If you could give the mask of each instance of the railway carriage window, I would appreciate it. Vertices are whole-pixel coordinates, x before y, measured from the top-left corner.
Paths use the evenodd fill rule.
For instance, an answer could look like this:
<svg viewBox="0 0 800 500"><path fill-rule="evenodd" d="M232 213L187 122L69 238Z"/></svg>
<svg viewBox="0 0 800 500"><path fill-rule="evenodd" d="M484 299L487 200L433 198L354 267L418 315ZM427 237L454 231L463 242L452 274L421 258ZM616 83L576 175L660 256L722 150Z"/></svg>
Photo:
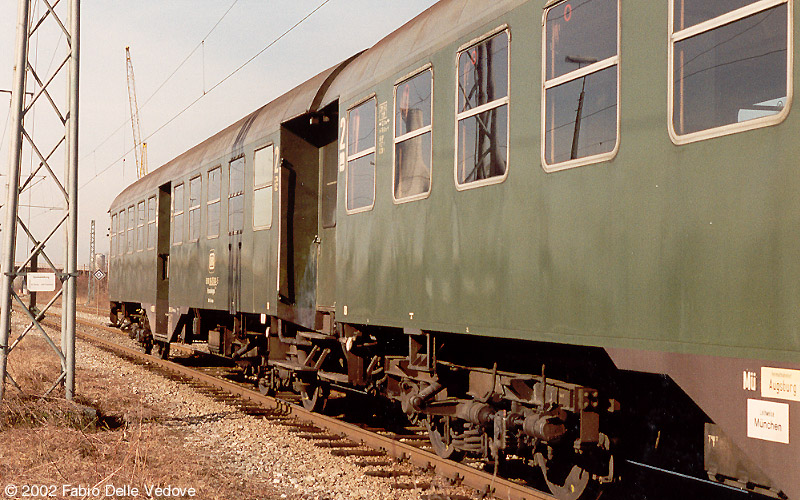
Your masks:
<svg viewBox="0 0 800 500"><path fill-rule="evenodd" d="M183 240L183 228L184 200L184 184L182 183L175 186L173 190L173 197L172 201L173 209L173 222L172 226L173 236L173 245L181 244Z"/></svg>
<svg viewBox="0 0 800 500"><path fill-rule="evenodd" d="M618 143L619 129L618 89L619 43L619 0L589 0L584 2L563 2L550 8L546 13L543 48L544 77L542 107L542 151L545 171L553 171L598 162L613 156Z"/></svg>
<svg viewBox="0 0 800 500"><path fill-rule="evenodd" d="M347 150L347 157L346 180L347 184L346 195L346 207L349 214L370 209L374 205L375 195L375 168L376 134L376 99L374 97L348 111Z"/></svg>
<svg viewBox="0 0 800 500"><path fill-rule="evenodd" d="M145 219L146 215L145 208L145 201L140 201L137 206L138 217L137 232L137 251L143 251L145 244Z"/></svg>
<svg viewBox="0 0 800 500"><path fill-rule="evenodd" d="M773 124L783 119L788 110L787 101L791 84L791 72L789 68L791 39L788 0L759 1L735 0L672 0L672 33L670 41L671 80L670 132L675 142L683 143Z"/></svg>
<svg viewBox="0 0 800 500"><path fill-rule="evenodd" d="M207 212L207 238L219 237L220 223L221 177L221 167L212 168L208 173Z"/></svg>
<svg viewBox="0 0 800 500"><path fill-rule="evenodd" d="M148 236L148 240L147 249L155 249L157 238L157 223L156 225L157 210L156 197L153 196L148 199L148 216L147 220L148 230L147 228Z"/></svg>
<svg viewBox="0 0 800 500"><path fill-rule="evenodd" d="M112 214L111 217L110 240L110 252L111 256L115 256L117 251L116 247L117 239L117 218L116 214Z"/></svg>
<svg viewBox="0 0 800 500"><path fill-rule="evenodd" d="M245 163L244 156L233 160L229 164L229 181L228 220L228 227L229 235L243 231L244 219L243 213L244 205L244 173Z"/></svg>
<svg viewBox="0 0 800 500"><path fill-rule="evenodd" d="M200 226L201 222L200 218L201 192L202 181L199 175L189 180L189 215L188 219L189 227L189 241L197 241L200 236Z"/></svg>
<svg viewBox="0 0 800 500"><path fill-rule="evenodd" d="M123 255L126 251L126 212L123 208L123 210L119 212L118 219L118 255Z"/></svg>
<svg viewBox="0 0 800 500"><path fill-rule="evenodd" d="M254 228L263 229L271 227L273 211L273 192L272 187L273 177L274 151L273 144L255 151L254 170L253 224Z"/></svg>
<svg viewBox="0 0 800 500"><path fill-rule="evenodd" d="M432 108L432 70L428 69L395 86L395 105L394 200L417 199L430 193L431 178Z"/></svg>
<svg viewBox="0 0 800 500"><path fill-rule="evenodd" d="M135 246L135 234L134 234L136 223L135 210L135 206L130 206L128 209L127 236L127 253L133 253Z"/></svg>
<svg viewBox="0 0 800 500"><path fill-rule="evenodd" d="M507 173L508 149L509 34L506 30L458 53L458 72L457 93L458 97L457 122L456 180L459 187L474 183L478 185L501 181Z"/></svg>

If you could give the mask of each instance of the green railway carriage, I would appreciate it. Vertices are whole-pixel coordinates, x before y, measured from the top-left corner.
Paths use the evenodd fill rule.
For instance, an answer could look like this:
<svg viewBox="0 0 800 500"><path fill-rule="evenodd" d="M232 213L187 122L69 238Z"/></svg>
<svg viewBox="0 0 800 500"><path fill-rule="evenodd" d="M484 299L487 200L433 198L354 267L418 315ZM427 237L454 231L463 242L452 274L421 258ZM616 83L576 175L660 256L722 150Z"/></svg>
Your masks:
<svg viewBox="0 0 800 500"><path fill-rule="evenodd" d="M382 394L428 426L434 448L442 455L520 456L539 466L550 489L561 498L587 497L619 476L611 457L693 475L771 496L800 498L800 394L800 197L797 170L799 117L793 112L795 0L671 0L665 3L618 0L442 0L376 45L312 79L129 187L112 204L111 300L142 338L151 335L164 351L177 336L206 338L214 351L236 358L266 391L294 388L309 407L320 408L331 386ZM219 237L207 233L218 217Z"/></svg>

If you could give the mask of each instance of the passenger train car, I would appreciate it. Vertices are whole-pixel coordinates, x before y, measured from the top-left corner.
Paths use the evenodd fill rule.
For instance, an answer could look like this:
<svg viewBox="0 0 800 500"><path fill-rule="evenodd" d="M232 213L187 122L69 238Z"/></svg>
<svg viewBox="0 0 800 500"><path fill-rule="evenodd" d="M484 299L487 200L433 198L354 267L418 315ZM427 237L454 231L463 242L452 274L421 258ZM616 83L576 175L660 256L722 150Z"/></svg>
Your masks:
<svg viewBox="0 0 800 500"><path fill-rule="evenodd" d="M623 0L442 0L371 48L324 71L129 186L111 204L111 319L165 357L171 342L207 341L212 352L235 359L265 392L294 389L308 408L321 409L332 387L392 399L412 420L427 426L434 450L446 457L516 458L539 468L552 492L561 499L591 498L619 480L621 464L638 463L775 497L800 499L800 179L800 115L793 111L795 0L670 0L664 3Z"/></svg>

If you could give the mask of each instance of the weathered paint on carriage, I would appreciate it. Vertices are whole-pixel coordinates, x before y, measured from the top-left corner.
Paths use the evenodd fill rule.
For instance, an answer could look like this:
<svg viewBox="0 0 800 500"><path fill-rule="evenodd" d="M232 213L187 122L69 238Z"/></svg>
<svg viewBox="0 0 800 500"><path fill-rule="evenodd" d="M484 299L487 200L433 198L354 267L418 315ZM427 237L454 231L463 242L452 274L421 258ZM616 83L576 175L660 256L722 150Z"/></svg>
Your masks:
<svg viewBox="0 0 800 500"><path fill-rule="evenodd" d="M252 183L253 149L270 141L294 140L279 125L303 113L339 101L341 119L352 105L374 93L378 107L386 106L391 126L395 83L408 74L430 63L434 82L432 191L425 199L395 205L392 198L392 126L383 131L383 152L376 152L376 200L373 209L348 216L345 209L345 174L340 168L335 250L322 246L318 252L317 305L335 306L337 321L605 348L619 368L669 374L793 498L800 498L800 485L780 471L793 472L800 454L800 402L786 400L792 421L788 445L747 438L747 399L770 399L742 384L742 373L757 373L766 366L800 369L800 196L800 176L796 175L800 118L795 110L776 125L677 146L668 137L667 4L621 0L620 97L620 151L608 161L546 174L540 160L542 1L443 0L354 60L327 87L321 83L330 73L313 81L313 100L291 93L256 113L258 126L245 128L250 116L132 186L115 202L112 213L151 194L162 182L188 182L192 170L221 164L226 173L234 137L243 133L247 183ZM501 183L459 191L454 184L456 51L466 43L506 25L510 33L509 146L508 177ZM197 295L207 287L198 277L207 271L208 253L214 247L220 291L227 298L227 174L223 173L220 238L172 249L171 304L213 309ZM273 229L254 233L246 227L243 237L243 312L277 314L279 198L275 197ZM112 300L143 301L155 292L146 283L155 258L134 252L114 259L112 270L127 286L112 291ZM252 221L252 184L245 185L245 221ZM322 241L329 242L333 232L319 228ZM335 262L336 280L332 284L329 273ZM309 244L308 264L315 252Z"/></svg>

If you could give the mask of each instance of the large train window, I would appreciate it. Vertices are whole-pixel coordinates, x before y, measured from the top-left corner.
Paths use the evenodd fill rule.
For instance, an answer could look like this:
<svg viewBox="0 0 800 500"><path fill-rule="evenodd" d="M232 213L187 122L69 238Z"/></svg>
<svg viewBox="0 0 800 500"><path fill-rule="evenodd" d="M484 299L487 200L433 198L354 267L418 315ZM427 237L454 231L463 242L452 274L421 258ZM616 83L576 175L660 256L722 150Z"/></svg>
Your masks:
<svg viewBox="0 0 800 500"><path fill-rule="evenodd" d="M133 253L135 246L135 234L134 234L136 222L135 213L135 206L131 205L128 209L127 234L127 253Z"/></svg>
<svg viewBox="0 0 800 500"><path fill-rule="evenodd" d="M189 215L188 219L189 227L189 241L196 241L199 239L201 231L201 215L200 211L201 201L201 195L202 179L200 175L198 175L190 179L189 184Z"/></svg>
<svg viewBox="0 0 800 500"><path fill-rule="evenodd" d="M432 70L428 68L396 85L395 90L394 175L393 197L396 202L403 202L424 198L429 194L431 186L432 140L432 99L433 85Z"/></svg>
<svg viewBox="0 0 800 500"><path fill-rule="evenodd" d="M243 212L244 206L244 181L245 161L244 157L240 157L229 162L229 189L228 212L228 230L229 234L242 233L244 222L244 216Z"/></svg>
<svg viewBox="0 0 800 500"><path fill-rule="evenodd" d="M157 238L157 226L156 222L157 214L156 196L151 196L148 200L147 232L148 236L148 240L147 249L155 249Z"/></svg>
<svg viewBox="0 0 800 500"><path fill-rule="evenodd" d="M270 145L255 151L254 168L253 225L255 229L267 229L271 227L273 211L273 192L272 187L273 181L274 149L273 145Z"/></svg>
<svg viewBox="0 0 800 500"><path fill-rule="evenodd" d="M458 69L457 96L457 126L455 182L459 190L503 181L507 175L508 153L509 61L509 31L504 30L459 51L457 58Z"/></svg>
<svg viewBox="0 0 800 500"><path fill-rule="evenodd" d="M346 188L346 208L348 213L355 213L371 209L374 204L375 196L376 116L376 98L372 97L364 102L348 110Z"/></svg>
<svg viewBox="0 0 800 500"><path fill-rule="evenodd" d="M616 152L619 141L619 109L618 105L619 85L619 0L590 0L582 2L563 2L550 7L545 14L543 49L542 148L543 168L549 172L595 163L612 157Z"/></svg>
<svg viewBox="0 0 800 500"><path fill-rule="evenodd" d="M674 142L680 144L779 123L788 113L791 96L791 21L788 0L714 0L672 0L670 12L671 21L669 86L670 106L669 132Z"/></svg>
<svg viewBox="0 0 800 500"><path fill-rule="evenodd" d="M145 201L140 201L137 206L138 217L137 232L137 251L143 251L145 246L145 216L146 218Z"/></svg>
<svg viewBox="0 0 800 500"><path fill-rule="evenodd" d="M110 254L112 257L117 255L117 251L116 245L117 241L117 215L112 213L111 217L110 240Z"/></svg>
<svg viewBox="0 0 800 500"><path fill-rule="evenodd" d="M208 171L207 194L207 238L214 238L219 236L220 226L220 211L221 189L221 167L218 166Z"/></svg>
<svg viewBox="0 0 800 500"><path fill-rule="evenodd" d="M184 204L184 184L180 183L175 186L173 190L173 197L172 201L173 211L173 221L172 225L173 237L173 245L177 245L183 243L184 224L183 226Z"/></svg>

